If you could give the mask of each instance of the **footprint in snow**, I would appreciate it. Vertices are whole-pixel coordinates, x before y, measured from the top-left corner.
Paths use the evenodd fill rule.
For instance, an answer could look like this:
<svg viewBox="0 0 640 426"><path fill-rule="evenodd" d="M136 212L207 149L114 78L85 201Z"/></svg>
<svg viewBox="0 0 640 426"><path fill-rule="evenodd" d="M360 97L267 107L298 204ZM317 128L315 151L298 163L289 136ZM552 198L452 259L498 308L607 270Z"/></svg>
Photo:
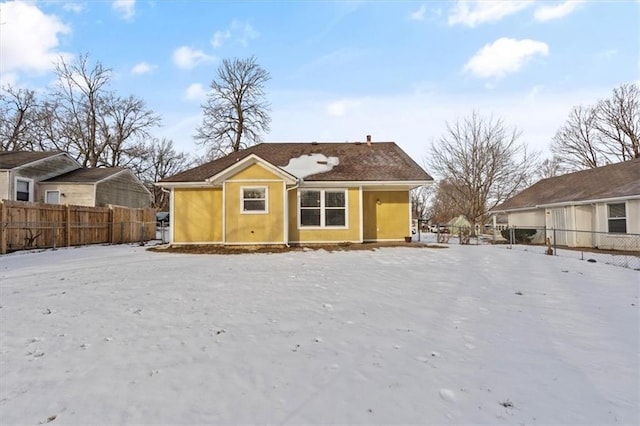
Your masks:
<svg viewBox="0 0 640 426"><path fill-rule="evenodd" d="M439 393L440 397L444 400L448 402L455 403L456 401L456 397L455 392L449 389L443 388L439 390Z"/></svg>

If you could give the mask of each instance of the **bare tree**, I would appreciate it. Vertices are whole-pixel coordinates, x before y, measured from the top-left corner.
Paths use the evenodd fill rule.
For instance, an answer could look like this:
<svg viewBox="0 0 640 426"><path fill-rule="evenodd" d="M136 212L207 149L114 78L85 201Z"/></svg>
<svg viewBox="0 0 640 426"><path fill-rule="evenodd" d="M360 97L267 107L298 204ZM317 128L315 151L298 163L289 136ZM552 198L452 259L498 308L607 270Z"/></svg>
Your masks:
<svg viewBox="0 0 640 426"><path fill-rule="evenodd" d="M411 193L412 215L413 219L428 219L429 205L429 201L433 194L434 193L433 186L422 186L412 190Z"/></svg>
<svg viewBox="0 0 640 426"><path fill-rule="evenodd" d="M176 151L172 141L164 138L160 139L153 139L147 148L147 154L142 162L138 166L137 173L140 178L147 186L153 196L153 206L161 210L168 208L168 194L153 184L160 180L183 171L192 166L192 162L188 154Z"/></svg>
<svg viewBox="0 0 640 426"><path fill-rule="evenodd" d="M0 89L0 151L7 151L32 150L34 147L34 139L33 128L37 111L37 102L34 90L22 89L15 89L10 86Z"/></svg>
<svg viewBox="0 0 640 426"><path fill-rule="evenodd" d="M573 108L565 124L557 131L552 140L551 151L561 163L571 170L577 170L598 167L610 163L611 159L603 152L604 145L601 136L597 129L597 119L594 107L586 107L578 106Z"/></svg>
<svg viewBox="0 0 640 426"><path fill-rule="evenodd" d="M143 153L143 138L148 137L150 128L160 125L160 117L147 108L145 102L132 96L125 98L117 97L109 88L111 77L111 71L98 62L92 66L89 62L88 55L81 55L75 63L66 63L62 57L56 68L58 83L46 114L50 123L44 132L58 148L63 148L78 159L84 167L111 166L120 166L125 165Z"/></svg>
<svg viewBox="0 0 640 426"><path fill-rule="evenodd" d="M449 187L448 194L455 207L455 213L464 214L472 223L483 224L486 219L487 211L528 185L534 175L538 155L532 155L528 152L525 144L519 142L520 132L516 129L507 129L502 120L482 117L475 112L470 117L457 121L453 124L447 123L447 130L433 146L429 158L430 170L446 180Z"/></svg>
<svg viewBox="0 0 640 426"><path fill-rule="evenodd" d="M610 98L599 101L595 110L596 119L596 127L606 144L605 152L620 161L626 161L631 159L640 158L640 87L636 84L624 84L614 90Z"/></svg>
<svg viewBox="0 0 640 426"><path fill-rule="evenodd" d="M566 122L556 133L552 141L551 150L558 158L562 165L569 170L578 170L597 167L640 157L640 90L637 84L629 83L614 89L611 97L598 101L595 106L578 106L573 108Z"/></svg>
<svg viewBox="0 0 640 426"><path fill-rule="evenodd" d="M537 169L536 177L540 179L544 179L553 177L561 175L565 173L565 169L562 164L559 158L555 156L546 159L540 163Z"/></svg>
<svg viewBox="0 0 640 426"><path fill-rule="evenodd" d="M445 179L438 182L433 199L428 212L431 224L444 224L453 218L463 213L455 196L456 192L455 186Z"/></svg>
<svg viewBox="0 0 640 426"><path fill-rule="evenodd" d="M217 78L210 83L211 90L206 103L202 105L203 111L203 120L194 137L198 143L208 148L210 158L217 158L244 148L260 141L262 132L268 132L271 119L269 114L270 106L265 98L265 85L270 79L270 74L258 64L256 58L253 56L246 59L225 59L217 71Z"/></svg>

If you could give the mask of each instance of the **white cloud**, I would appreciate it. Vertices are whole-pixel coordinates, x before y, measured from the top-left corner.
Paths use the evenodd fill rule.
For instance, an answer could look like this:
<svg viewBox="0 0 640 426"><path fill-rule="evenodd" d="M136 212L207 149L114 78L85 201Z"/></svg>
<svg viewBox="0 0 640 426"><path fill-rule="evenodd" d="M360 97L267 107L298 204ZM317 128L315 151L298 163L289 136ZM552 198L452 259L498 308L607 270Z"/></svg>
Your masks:
<svg viewBox="0 0 640 426"><path fill-rule="evenodd" d="M221 47L223 43L231 37L231 32L228 30L224 31L216 31L213 36L211 40L211 45L215 48Z"/></svg>
<svg viewBox="0 0 640 426"><path fill-rule="evenodd" d="M65 2L62 6L64 10L76 13L80 13L84 11L86 7L86 4L81 2Z"/></svg>
<svg viewBox="0 0 640 426"><path fill-rule="evenodd" d="M328 103L326 110L329 115L334 116L341 116L345 115L347 108L346 102L344 101L336 101L329 104Z"/></svg>
<svg viewBox="0 0 640 426"><path fill-rule="evenodd" d="M208 55L202 51L194 49L188 46L182 46L173 51L173 60L174 64L180 68L185 69L191 69L201 64L214 61L216 59L215 56Z"/></svg>
<svg viewBox="0 0 640 426"><path fill-rule="evenodd" d="M184 97L186 100L197 101L202 101L206 99L207 93L204 88L202 84L198 83L193 83L186 89Z"/></svg>
<svg viewBox="0 0 640 426"><path fill-rule="evenodd" d="M128 20L132 20L135 15L135 8L136 0L114 0L112 4L113 9L114 9L120 14L123 19Z"/></svg>
<svg viewBox="0 0 640 426"><path fill-rule="evenodd" d="M152 65L145 62L142 62L137 64L132 68L131 72L134 74L145 74L150 72L154 70L156 67L155 65Z"/></svg>
<svg viewBox="0 0 640 426"><path fill-rule="evenodd" d="M512 0L496 0L492 1L474 0L458 0L455 5L450 11L447 23L451 26L458 24L474 27L483 23L490 23L499 21L507 16L518 12L528 7L533 3L529 0L514 1Z"/></svg>
<svg viewBox="0 0 640 426"><path fill-rule="evenodd" d="M410 14L410 19L420 21L424 20L426 11L426 5L423 4L415 11Z"/></svg>
<svg viewBox="0 0 640 426"><path fill-rule="evenodd" d="M53 68L55 63L61 56L68 57L67 53L57 51L60 36L71 32L70 28L53 15L45 15L34 3L19 1L10 1L4 3L0 3L1 29L0 43L2 80L16 82L19 72L44 72Z"/></svg>
<svg viewBox="0 0 640 426"><path fill-rule="evenodd" d="M561 18L568 15L577 9L583 2L582 0L571 0L569 1L565 1L561 3L554 6L544 5L537 7L534 13L534 18L538 21L547 21Z"/></svg>
<svg viewBox="0 0 640 426"><path fill-rule="evenodd" d="M464 71L469 72L474 75L481 78L494 78L499 79L511 73L517 72L530 60L536 56L547 56L550 51L546 43L528 39L520 40L508 38L500 38L494 42L486 45L479 50L467 63L464 67Z"/></svg>
<svg viewBox="0 0 640 426"><path fill-rule="evenodd" d="M252 27L252 25L247 22L233 20L227 29L223 30L219 30L214 33L210 41L213 48L220 48L225 42L230 41L237 43L245 47L247 47L250 41L256 39L260 36L260 33Z"/></svg>

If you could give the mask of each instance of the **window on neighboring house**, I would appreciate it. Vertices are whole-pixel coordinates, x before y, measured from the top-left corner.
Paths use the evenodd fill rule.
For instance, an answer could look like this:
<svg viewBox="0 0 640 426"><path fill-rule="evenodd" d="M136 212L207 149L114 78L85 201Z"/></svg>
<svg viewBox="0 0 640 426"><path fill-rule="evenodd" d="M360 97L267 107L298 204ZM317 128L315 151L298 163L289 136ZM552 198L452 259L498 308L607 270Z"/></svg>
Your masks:
<svg viewBox="0 0 640 426"><path fill-rule="evenodd" d="M57 189L53 191L45 191L45 202L51 204L59 204L60 198L60 193Z"/></svg>
<svg viewBox="0 0 640 426"><path fill-rule="evenodd" d="M267 187L241 187L242 195L242 203L241 207L242 213L267 213Z"/></svg>
<svg viewBox="0 0 640 426"><path fill-rule="evenodd" d="M346 190L302 190L300 193L300 200L299 215L300 227L346 227Z"/></svg>
<svg viewBox="0 0 640 426"><path fill-rule="evenodd" d="M625 203L616 203L607 205L608 211L608 233L627 233L626 220L626 207Z"/></svg>
<svg viewBox="0 0 640 426"><path fill-rule="evenodd" d="M32 181L20 179L16 179L16 201L31 201L32 199L31 195L32 187Z"/></svg>

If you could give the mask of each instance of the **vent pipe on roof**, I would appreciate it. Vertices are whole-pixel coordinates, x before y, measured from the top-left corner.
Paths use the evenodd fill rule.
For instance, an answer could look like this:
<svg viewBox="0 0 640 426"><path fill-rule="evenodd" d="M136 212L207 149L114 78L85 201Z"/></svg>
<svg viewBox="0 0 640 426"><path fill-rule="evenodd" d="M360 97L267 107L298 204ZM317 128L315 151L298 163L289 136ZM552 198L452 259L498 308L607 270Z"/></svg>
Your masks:
<svg viewBox="0 0 640 426"><path fill-rule="evenodd" d="M371 145L372 138L371 135L366 135L366 142L368 146L372 146Z"/></svg>

